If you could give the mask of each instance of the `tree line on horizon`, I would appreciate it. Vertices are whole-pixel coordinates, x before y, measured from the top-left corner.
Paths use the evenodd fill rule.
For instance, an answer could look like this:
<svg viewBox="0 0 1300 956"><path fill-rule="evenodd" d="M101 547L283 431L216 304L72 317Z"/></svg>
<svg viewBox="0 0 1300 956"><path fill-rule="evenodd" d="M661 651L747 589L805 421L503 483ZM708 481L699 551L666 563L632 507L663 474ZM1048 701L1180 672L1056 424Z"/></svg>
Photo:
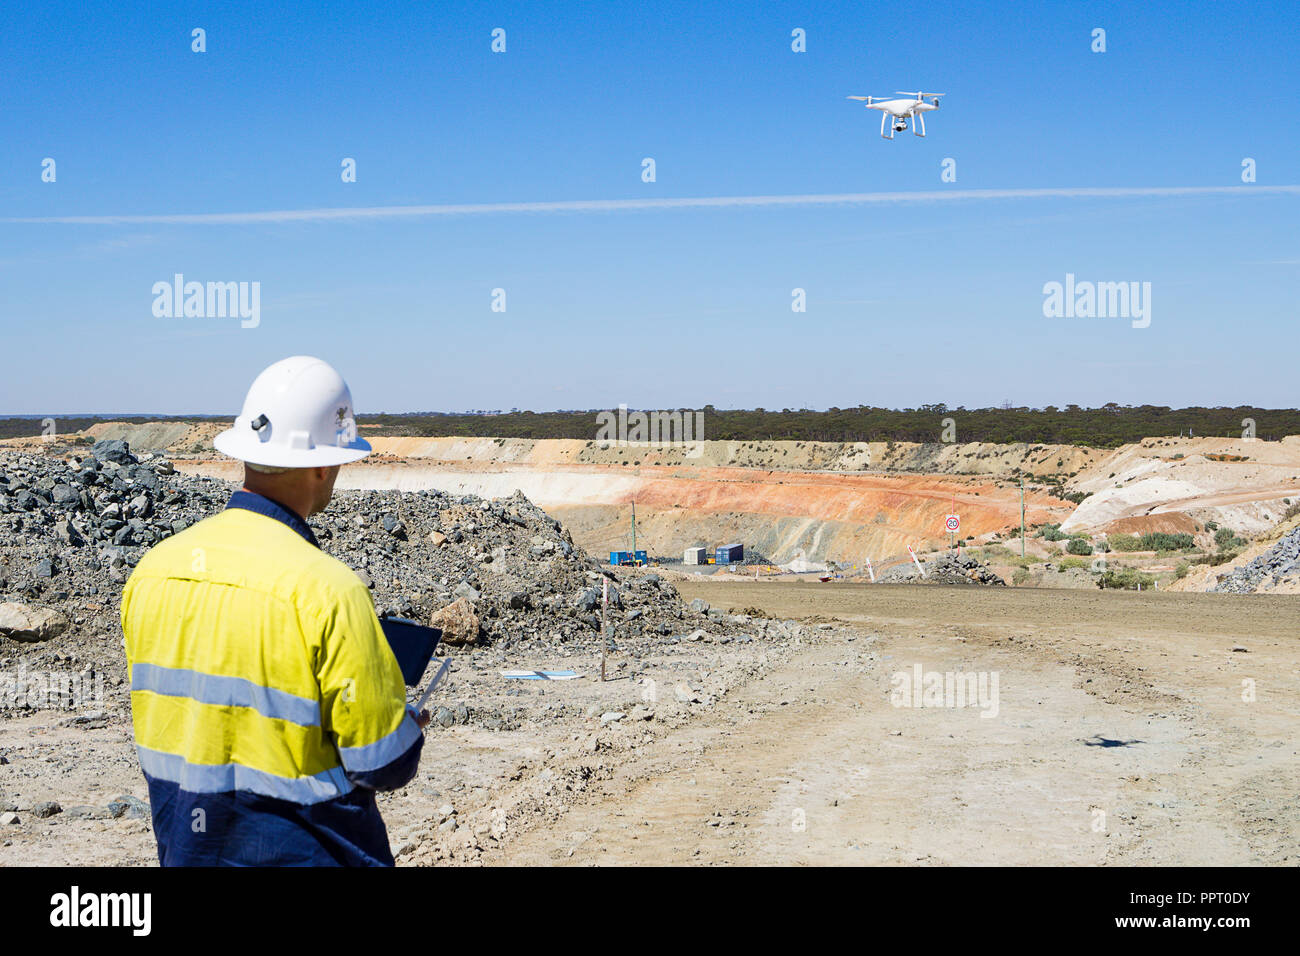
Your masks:
<svg viewBox="0 0 1300 956"><path fill-rule="evenodd" d="M1262 409L1253 406L1215 407L1122 406L1111 402L1097 409L1077 406L967 408L936 404L900 410L863 406L822 410L717 409L710 404L703 409L705 440L853 442L941 442L950 435L957 442L1064 444L1110 448L1152 437L1179 436L1244 438L1253 425L1254 436L1268 441L1300 433L1300 409ZM597 434L599 409L542 412L516 411L492 415L430 412L362 414L357 419L367 434L426 437L481 437L594 440ZM141 423L152 421L230 421L228 416L105 416L54 417L58 434L67 434L107 420ZM0 418L0 438L39 436L46 429L41 418Z"/></svg>
<svg viewBox="0 0 1300 956"><path fill-rule="evenodd" d="M1261 409L1252 406L1216 407L1122 406L1112 402L1097 409L1072 405L1041 408L1011 407L969 409L936 404L901 410L864 406L818 410L719 409L705 405L703 423L705 440L855 442L941 442L947 428L956 442L1067 444L1110 448L1152 437L1178 436L1243 438L1253 429L1254 437L1271 441L1300 433L1300 409ZM360 416L359 423L379 425L378 434L429 437L483 437L592 440L596 437L598 409L574 411L504 413L487 417L476 415L382 414Z"/></svg>

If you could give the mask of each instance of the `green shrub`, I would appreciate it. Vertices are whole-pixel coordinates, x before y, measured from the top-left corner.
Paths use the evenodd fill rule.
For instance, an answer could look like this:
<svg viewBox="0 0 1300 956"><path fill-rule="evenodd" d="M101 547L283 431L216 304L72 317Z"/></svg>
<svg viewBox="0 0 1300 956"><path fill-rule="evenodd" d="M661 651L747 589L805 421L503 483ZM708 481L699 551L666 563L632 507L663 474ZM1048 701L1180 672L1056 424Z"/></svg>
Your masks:
<svg viewBox="0 0 1300 956"><path fill-rule="evenodd" d="M1141 550L1141 542L1137 536L1131 534L1119 533L1108 536L1108 542L1111 548L1116 551L1129 552Z"/></svg>
<svg viewBox="0 0 1300 956"><path fill-rule="evenodd" d="M1153 586L1155 579L1152 575L1140 572L1132 568L1124 568L1116 570L1108 570L1102 573L1098 580L1098 587L1104 588L1136 590L1140 584L1144 589Z"/></svg>
<svg viewBox="0 0 1300 956"><path fill-rule="evenodd" d="M1040 533L1040 537L1048 541L1058 541L1066 539L1069 536L1061 532L1059 523L1045 525Z"/></svg>
<svg viewBox="0 0 1300 956"><path fill-rule="evenodd" d="M1233 548L1245 546L1248 542L1244 539L1239 537L1230 529L1225 527L1219 529L1215 534L1215 541L1221 551L1225 551Z"/></svg>
<svg viewBox="0 0 1300 956"><path fill-rule="evenodd" d="M1030 576L1029 571L1025 568L1021 567L1014 570L1012 577L1012 581L1014 585L1022 585L1026 584Z"/></svg>
<svg viewBox="0 0 1300 956"><path fill-rule="evenodd" d="M1063 559L1057 566L1063 571L1080 568L1088 569L1090 562L1081 557L1068 557Z"/></svg>
<svg viewBox="0 0 1300 956"><path fill-rule="evenodd" d="M1066 547L1067 553L1075 555L1089 555L1093 554L1093 548L1084 538L1071 538Z"/></svg>
<svg viewBox="0 0 1300 956"><path fill-rule="evenodd" d="M1149 551L1174 551L1194 547L1194 539L1190 534L1184 533L1171 534L1162 532L1146 532L1140 538L1141 545L1140 550Z"/></svg>

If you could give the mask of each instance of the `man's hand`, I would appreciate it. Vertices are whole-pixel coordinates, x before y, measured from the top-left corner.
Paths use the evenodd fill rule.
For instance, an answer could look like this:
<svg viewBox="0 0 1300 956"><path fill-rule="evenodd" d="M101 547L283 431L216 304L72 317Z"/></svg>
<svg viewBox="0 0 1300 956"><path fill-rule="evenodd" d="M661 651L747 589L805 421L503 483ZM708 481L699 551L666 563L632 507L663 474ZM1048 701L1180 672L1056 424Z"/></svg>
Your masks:
<svg viewBox="0 0 1300 956"><path fill-rule="evenodd" d="M422 730L431 722L431 715L427 709L422 711L414 718L418 727Z"/></svg>

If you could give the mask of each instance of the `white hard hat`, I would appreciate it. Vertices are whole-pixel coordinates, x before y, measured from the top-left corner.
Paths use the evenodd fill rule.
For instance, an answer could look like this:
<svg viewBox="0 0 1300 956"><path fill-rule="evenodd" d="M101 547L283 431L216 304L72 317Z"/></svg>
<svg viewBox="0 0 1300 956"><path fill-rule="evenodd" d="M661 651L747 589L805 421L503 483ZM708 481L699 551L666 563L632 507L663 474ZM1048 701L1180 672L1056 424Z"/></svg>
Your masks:
<svg viewBox="0 0 1300 956"><path fill-rule="evenodd" d="M214 438L215 449L231 457L255 464L288 468L338 465L359 460L371 451L370 443L357 437L352 400L347 384L332 366L312 356L294 356L274 363L257 376L249 390L241 412L232 427Z"/></svg>

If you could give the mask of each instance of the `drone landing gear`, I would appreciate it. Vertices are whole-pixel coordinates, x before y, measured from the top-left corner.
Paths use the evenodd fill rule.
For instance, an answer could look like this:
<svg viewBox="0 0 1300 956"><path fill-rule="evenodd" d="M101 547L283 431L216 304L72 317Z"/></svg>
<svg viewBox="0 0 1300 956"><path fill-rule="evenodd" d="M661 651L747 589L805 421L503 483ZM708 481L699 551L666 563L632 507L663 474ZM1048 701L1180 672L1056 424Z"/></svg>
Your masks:
<svg viewBox="0 0 1300 956"><path fill-rule="evenodd" d="M880 133L881 137L889 140L893 139L894 128L890 124L889 133L886 135L886 125L893 123L889 113L882 111L882 116Z"/></svg>
<svg viewBox="0 0 1300 956"><path fill-rule="evenodd" d="M925 136L925 129L923 117L923 114L919 113L913 113L913 131L915 135L924 138Z"/></svg>

